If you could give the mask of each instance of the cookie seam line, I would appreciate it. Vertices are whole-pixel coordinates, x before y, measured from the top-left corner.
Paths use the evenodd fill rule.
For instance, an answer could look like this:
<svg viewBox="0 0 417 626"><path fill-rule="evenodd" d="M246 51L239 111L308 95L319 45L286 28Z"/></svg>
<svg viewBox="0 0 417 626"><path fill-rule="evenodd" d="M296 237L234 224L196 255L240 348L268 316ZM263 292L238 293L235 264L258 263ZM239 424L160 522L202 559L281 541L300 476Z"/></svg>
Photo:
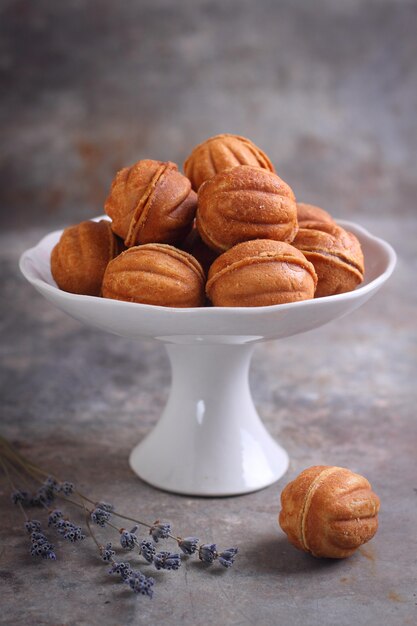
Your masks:
<svg viewBox="0 0 417 626"><path fill-rule="evenodd" d="M274 261L282 263L287 263L300 266L310 274L316 285L317 281L317 277L316 274L311 272L310 269L303 260L292 256L270 255L272 256L260 256L246 257L229 265L218 272L207 281L206 290L210 289L214 282L220 277L226 274L237 270L243 266L256 264L258 262L264 263ZM311 265L311 262L306 261Z"/></svg>
<svg viewBox="0 0 417 626"><path fill-rule="evenodd" d="M148 244L144 244L131 247L120 254L117 258L121 258L125 254L136 248L139 250L151 250L161 252L160 246L163 246L163 251L171 257L176 259L181 262L196 273L204 285L205 279L205 274L199 262L193 256L186 252L178 249L168 244L156 243L150 243ZM192 261L185 255L189 255L194 260Z"/></svg>
<svg viewBox="0 0 417 626"><path fill-rule="evenodd" d="M168 163L162 163L157 169L150 182L149 183L145 192L140 199L133 212L133 215L130 222L128 232L125 239L125 245L130 247L135 243L136 237L143 224L143 218L146 222L146 216L150 208L150 201L156 186L168 167ZM143 217L145 213L145 219Z"/></svg>
<svg viewBox="0 0 417 626"><path fill-rule="evenodd" d="M307 516L311 503L312 498L317 490L330 475L341 469L342 468L336 467L331 467L321 471L316 477L311 484L308 489L305 497L301 516L300 531L300 535L301 541L303 546L306 551L311 552L306 539L305 532L305 528Z"/></svg>
<svg viewBox="0 0 417 626"><path fill-rule="evenodd" d="M298 246L294 246L304 254L315 254L330 258L336 259L347 265L361 274L363 278L364 272L359 265L353 261L349 259L341 253L336 253L328 252L322 249L304 249Z"/></svg>

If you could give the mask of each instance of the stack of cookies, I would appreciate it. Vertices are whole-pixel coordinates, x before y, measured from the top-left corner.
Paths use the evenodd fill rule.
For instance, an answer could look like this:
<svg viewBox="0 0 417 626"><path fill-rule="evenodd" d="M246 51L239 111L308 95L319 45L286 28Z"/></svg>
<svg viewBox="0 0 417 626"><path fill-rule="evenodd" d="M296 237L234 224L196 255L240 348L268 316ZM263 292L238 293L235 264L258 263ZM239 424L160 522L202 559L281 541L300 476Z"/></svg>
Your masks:
<svg viewBox="0 0 417 626"><path fill-rule="evenodd" d="M331 215L319 207L297 203L292 188L277 175L269 158L249 140L235 135L223 134L207 140L195 148L185 162L183 175L174 163L144 159L116 174L104 209L111 220L89 221L65 229L51 256L51 272L59 288L69 292L153 305L173 307L228 306L267 306L331 295L351 291L364 280L364 260L360 245L356 237L336 224Z"/></svg>

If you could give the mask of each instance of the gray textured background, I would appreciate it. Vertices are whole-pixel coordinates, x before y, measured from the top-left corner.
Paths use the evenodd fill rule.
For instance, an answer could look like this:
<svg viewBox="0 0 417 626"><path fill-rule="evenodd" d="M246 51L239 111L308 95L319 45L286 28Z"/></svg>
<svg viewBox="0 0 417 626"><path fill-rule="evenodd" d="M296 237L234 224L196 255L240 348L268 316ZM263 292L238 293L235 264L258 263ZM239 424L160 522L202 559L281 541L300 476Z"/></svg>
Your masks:
<svg viewBox="0 0 417 626"><path fill-rule="evenodd" d="M297 625L414 624L417 618L416 555L417 500L416 343L416 296L417 14L417 3L391 0L241 1L55 1L3 0L0 4L1 149L0 153L1 271L1 430L31 457L65 478L73 478L89 494L110 500L128 513L171 520L178 532L241 547L235 570L211 574L190 563L179 572L161 574L155 601L132 597L121 587L110 583L89 542L80 550L59 544L60 564L31 563L18 512L9 505L7 485L1 482L0 576L3 581L0 624L148 624L293 624ZM18 255L48 231L100 213L115 169L145 157L182 162L195 143L221 131L246 135L266 151L300 200L318 203L337 216L354 219L390 241L399 253L399 264L392 279L373 300L344 320L303 336L257 347L250 379L256 403L270 432L284 444L291 456L291 469L280 483L250 496L212 500L179 497L156 491L133 476L126 461L129 450L151 428L163 408L169 385L169 367L163 348L144 343L135 343L89 330L53 308L26 285L17 270ZM369 477L382 502L380 530L374 540L346 562L329 563L309 558L290 547L276 526L280 492L285 483L304 468L319 463L344 465Z"/></svg>

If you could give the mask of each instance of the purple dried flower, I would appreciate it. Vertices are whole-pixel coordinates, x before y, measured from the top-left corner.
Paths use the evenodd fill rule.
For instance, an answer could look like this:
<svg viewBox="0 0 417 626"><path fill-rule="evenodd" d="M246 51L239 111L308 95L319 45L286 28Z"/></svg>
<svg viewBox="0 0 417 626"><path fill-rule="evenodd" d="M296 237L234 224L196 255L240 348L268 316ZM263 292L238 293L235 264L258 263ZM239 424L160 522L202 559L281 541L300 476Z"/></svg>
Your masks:
<svg viewBox="0 0 417 626"><path fill-rule="evenodd" d="M181 538L177 539L179 547L185 555L191 555L195 553L197 549L199 541L199 539L194 537L188 537L183 539Z"/></svg>
<svg viewBox="0 0 417 626"><path fill-rule="evenodd" d="M139 551L139 553L145 558L146 562L147 560L150 564L153 560L154 556L156 552L155 546L153 544L150 540L142 540L140 544Z"/></svg>
<svg viewBox="0 0 417 626"><path fill-rule="evenodd" d="M110 518L111 516L110 512L103 509L99 507L97 507L91 512L90 516L92 521L98 525L102 527L104 527L106 523Z"/></svg>
<svg viewBox="0 0 417 626"><path fill-rule="evenodd" d="M41 524L39 521L35 520L26 520L24 526L29 535L30 534L34 532L39 532L41 529Z"/></svg>
<svg viewBox="0 0 417 626"><path fill-rule="evenodd" d="M30 503L31 498L29 493L25 491L21 490L15 490L11 495L11 499L14 505L20 502L23 506L31 504Z"/></svg>
<svg viewBox="0 0 417 626"><path fill-rule="evenodd" d="M59 485L58 490L59 490L67 496L71 495L74 491L74 486L73 482L65 481Z"/></svg>
<svg viewBox="0 0 417 626"><path fill-rule="evenodd" d="M168 537L171 531L171 525L168 523L160 523L159 520L156 520L151 528L150 527L149 533L152 537L156 544L160 539L164 539Z"/></svg>
<svg viewBox="0 0 417 626"><path fill-rule="evenodd" d="M54 546L50 543L45 535L41 532L31 532L31 541L32 545L31 550L31 556L40 556L45 559L56 560L56 555L53 550Z"/></svg>
<svg viewBox="0 0 417 626"><path fill-rule="evenodd" d="M153 593L154 579L146 576L140 572L136 571L132 571L130 575L125 582L129 585L133 592L138 594L145 595L151 598L153 597Z"/></svg>
<svg viewBox="0 0 417 626"><path fill-rule="evenodd" d="M63 517L63 514L61 510L58 509L54 509L49 515L48 520L48 526L55 525L56 525L59 520Z"/></svg>
<svg viewBox="0 0 417 626"><path fill-rule="evenodd" d="M114 510L114 506L112 504L104 502L98 502L97 504L96 502L96 507L102 509L106 511L111 512Z"/></svg>
<svg viewBox="0 0 417 626"><path fill-rule="evenodd" d="M157 570L163 569L168 570L178 570L181 565L181 558L179 554L167 552L168 551L162 551L155 555L154 559L154 563Z"/></svg>
<svg viewBox="0 0 417 626"><path fill-rule="evenodd" d="M138 539L135 533L139 529L136 524L130 531L124 530L126 529L121 529L120 534L120 543L123 549L128 551L133 550L136 545L138 545Z"/></svg>
<svg viewBox="0 0 417 626"><path fill-rule="evenodd" d="M204 562L209 563L211 564L217 557L217 555L216 544L204 544L200 546L199 551L199 559Z"/></svg>
<svg viewBox="0 0 417 626"><path fill-rule="evenodd" d="M111 568L108 573L111 574L119 574L121 577L123 581L127 580L132 573L131 565L127 562L113 562L113 564Z"/></svg>
<svg viewBox="0 0 417 626"><path fill-rule="evenodd" d="M49 476L44 482L44 486L49 489L53 491L59 491L60 489L60 487L58 483L53 477Z"/></svg>
<svg viewBox="0 0 417 626"><path fill-rule="evenodd" d="M219 554L218 558L221 565L227 568L231 567L233 565L235 557L238 552L238 548L234 547L225 550Z"/></svg>
<svg viewBox="0 0 417 626"><path fill-rule="evenodd" d="M107 543L105 547L101 546L100 551L101 556L102 560L106 562L110 562L115 554L116 554L114 550L112 549L112 545L111 543Z"/></svg>
<svg viewBox="0 0 417 626"><path fill-rule="evenodd" d="M37 491L34 496L30 499L29 504L32 506L42 506L49 507L52 503L55 497L54 490L51 481L54 479L47 479L41 487Z"/></svg>
<svg viewBox="0 0 417 626"><path fill-rule="evenodd" d="M85 538L81 528L68 520L59 519L55 525L57 532L64 536L62 538L69 540L72 544Z"/></svg>

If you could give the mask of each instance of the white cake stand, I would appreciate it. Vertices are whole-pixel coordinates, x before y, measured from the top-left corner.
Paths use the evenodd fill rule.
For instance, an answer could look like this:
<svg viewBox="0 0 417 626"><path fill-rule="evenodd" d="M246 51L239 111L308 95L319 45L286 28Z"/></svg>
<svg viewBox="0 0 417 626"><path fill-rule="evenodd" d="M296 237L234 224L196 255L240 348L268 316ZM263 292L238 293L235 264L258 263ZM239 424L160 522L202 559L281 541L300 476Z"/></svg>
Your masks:
<svg viewBox="0 0 417 626"><path fill-rule="evenodd" d="M288 454L269 434L263 425L254 406L248 383L249 362L257 342L287 337L319 327L356 309L372 296L390 276L396 263L396 255L391 246L354 223L339 221L341 225L356 234L362 244L366 266L366 282L353 292L312 300L275 306L246 308L199 308L179 309L138 304L67 293L57 288L50 271L50 253L63 231L53 232L42 239L37 246L24 252L20 260L20 269L28 281L48 300L81 322L118 335L135 339L148 338L165 344L172 367L172 384L167 404L156 426L131 452L130 465L137 475L153 486L176 493L203 496L221 496L243 494L263 488L279 479L288 467Z"/></svg>

